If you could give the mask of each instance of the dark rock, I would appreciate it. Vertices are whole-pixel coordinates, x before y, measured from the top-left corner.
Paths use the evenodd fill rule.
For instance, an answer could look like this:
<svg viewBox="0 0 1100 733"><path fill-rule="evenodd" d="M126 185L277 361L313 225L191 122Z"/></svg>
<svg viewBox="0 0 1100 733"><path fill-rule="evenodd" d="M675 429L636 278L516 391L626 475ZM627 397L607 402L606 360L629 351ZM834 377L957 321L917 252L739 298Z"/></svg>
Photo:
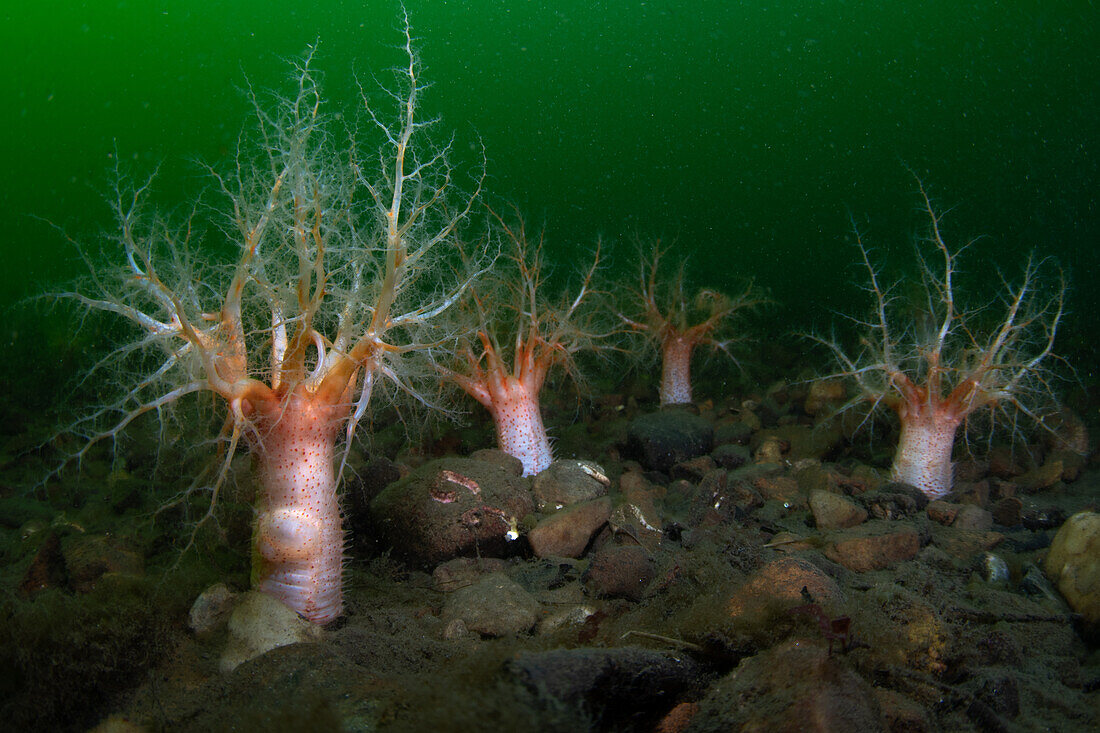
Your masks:
<svg viewBox="0 0 1100 733"><path fill-rule="evenodd" d="M683 479L694 482L698 482L706 473L714 469L716 466L714 459L707 455L703 455L689 460L680 462L674 465L670 472L671 479Z"/></svg>
<svg viewBox="0 0 1100 733"><path fill-rule="evenodd" d="M357 471L357 475L351 476L349 470L343 497L343 501L346 518L346 525L356 543L370 536L370 503L389 485L401 478L401 469L396 463L384 457L375 457Z"/></svg>
<svg viewBox="0 0 1100 733"><path fill-rule="evenodd" d="M471 459L499 465L514 476L522 476L523 472L523 465L521 460L499 449L493 448L484 448L472 452L469 456Z"/></svg>
<svg viewBox="0 0 1100 733"><path fill-rule="evenodd" d="M36 521L47 526L53 517L53 512L48 504L27 497L17 496L5 496L0 498L0 527L15 529L21 527L28 522Z"/></svg>
<svg viewBox="0 0 1100 733"><path fill-rule="evenodd" d="M715 444L720 446L729 444L746 445L749 443L753 431L751 426L744 422L736 421L738 422L724 423L719 425L715 428L714 439Z"/></svg>
<svg viewBox="0 0 1100 733"><path fill-rule="evenodd" d="M690 730L694 732L759 731L830 733L837 731L885 731L873 687L842 661L829 655L824 647L800 638L792 638L773 648L742 661L736 669L710 688L699 704L699 709L692 720Z"/></svg>
<svg viewBox="0 0 1100 733"><path fill-rule="evenodd" d="M510 577L531 593L538 594L576 584L577 598L579 602L582 592L579 583L585 563L568 558L544 558L519 564L510 573Z"/></svg>
<svg viewBox="0 0 1100 733"><path fill-rule="evenodd" d="M1040 467L1032 470L1013 480L1027 493L1035 493L1042 489L1048 488L1061 481L1065 466L1061 460L1052 460Z"/></svg>
<svg viewBox="0 0 1100 733"><path fill-rule="evenodd" d="M1004 536L997 532L958 529L954 527L944 528L934 524L932 534L933 544L955 557L963 560L967 560L979 552L992 549L1000 544L1004 540Z"/></svg>
<svg viewBox="0 0 1100 733"><path fill-rule="evenodd" d="M972 459L964 459L955 463L954 468L954 477L956 481L967 482L976 482L982 480L989 472L989 461Z"/></svg>
<svg viewBox="0 0 1100 733"><path fill-rule="evenodd" d="M884 480L876 469L863 463L855 466L852 470L850 478L851 485L862 487L862 492L856 492L859 493L883 489Z"/></svg>
<svg viewBox="0 0 1100 733"><path fill-rule="evenodd" d="M496 637L527 632L536 624L541 606L529 593L503 573L490 573L468 586L455 591L447 596L441 618L449 628L460 621L469 631L488 637Z"/></svg>
<svg viewBox="0 0 1100 733"><path fill-rule="evenodd" d="M781 475L784 471L784 467L780 464L751 464L729 472L729 480L737 482L743 481L751 483L761 478L767 478Z"/></svg>
<svg viewBox="0 0 1100 733"><path fill-rule="evenodd" d="M606 597L616 597L637 601L644 597L646 588L655 576L654 564L645 548L636 545L624 546L608 545L601 548L596 552L584 577L585 584L594 595Z"/></svg>
<svg viewBox="0 0 1100 733"><path fill-rule="evenodd" d="M722 469L717 469L705 475L692 495L688 519L689 525L696 528L716 526L740 519L753 510L763 504L763 500L757 491L746 481L729 481L730 474Z"/></svg>
<svg viewBox="0 0 1100 733"><path fill-rule="evenodd" d="M952 527L962 530L970 530L982 532L990 530L993 524L993 517L991 513L975 505L964 505L960 509L951 525Z"/></svg>
<svg viewBox="0 0 1100 733"><path fill-rule="evenodd" d="M1032 531L1050 529L1057 529L1064 523L1067 517L1066 512L1060 508L1056 507L1028 509L1024 511L1022 519L1023 526L1027 529Z"/></svg>
<svg viewBox="0 0 1100 733"><path fill-rule="evenodd" d="M927 507L928 516L934 521L945 526L950 526L955 520L958 514L961 509L961 505L941 500L936 500L929 503Z"/></svg>
<svg viewBox="0 0 1100 733"><path fill-rule="evenodd" d="M686 655L672 654L636 647L559 649L541 652L521 652L505 666L507 671L553 710L581 708L592 720L597 730L652 730L657 721L685 695L697 689L705 678L699 665Z"/></svg>
<svg viewBox="0 0 1100 733"><path fill-rule="evenodd" d="M1005 536L1005 544L1012 551L1021 554L1045 549L1051 545L1054 534L1050 531L1031 531L1019 529Z"/></svg>
<svg viewBox="0 0 1100 733"><path fill-rule="evenodd" d="M928 496L917 487L905 483L892 481L885 484L881 490L884 492L902 494L911 498L915 503L918 510L924 510L928 505L930 500Z"/></svg>
<svg viewBox="0 0 1100 733"><path fill-rule="evenodd" d="M60 587L66 584L67 576L65 562L61 552L61 544L58 535L51 531L45 537L23 577L18 588L19 594L24 597L29 597L44 589Z"/></svg>
<svg viewBox="0 0 1100 733"><path fill-rule="evenodd" d="M117 573L140 576L144 573L144 563L141 556L112 538L105 536L83 536L75 539L63 547L63 554L68 572L70 586L78 593L87 593L93 590L98 580L106 573Z"/></svg>
<svg viewBox="0 0 1100 733"><path fill-rule="evenodd" d="M836 474L830 471L815 460L811 459L800 462L792 473L803 493L810 495L814 490L829 491L836 493L841 493Z"/></svg>
<svg viewBox="0 0 1100 733"><path fill-rule="evenodd" d="M449 560L438 565L432 572L432 585L435 590L443 592L450 592L472 585L483 576L491 573L502 572L507 568L507 562L499 558L486 558L460 557Z"/></svg>
<svg viewBox="0 0 1100 733"><path fill-rule="evenodd" d="M974 482L966 482L956 480L954 486L952 493L953 500L961 504L968 504L983 507L989 503L990 496L992 488L989 480L984 479Z"/></svg>
<svg viewBox="0 0 1100 733"><path fill-rule="evenodd" d="M528 480L513 475L500 465L466 458L450 457L429 462L399 481L388 486L370 505L374 522L384 540L399 556L424 565L433 565L456 556L475 555L486 557L505 556L517 550L517 522L535 509Z"/></svg>
<svg viewBox="0 0 1100 733"><path fill-rule="evenodd" d="M1013 719L1019 715L1020 709L1020 697L1018 685L1015 678L1007 675L985 680L978 694L978 698L991 708L998 715Z"/></svg>
<svg viewBox="0 0 1100 733"><path fill-rule="evenodd" d="M806 497L801 491L796 480L791 476L777 475L775 476L760 476L752 481L753 488L767 501L778 501L789 507L804 507L808 504Z"/></svg>
<svg viewBox="0 0 1100 733"><path fill-rule="evenodd" d="M664 409L658 412L644 415L632 421L628 427L625 454L635 458L647 468L667 473L676 464L710 452L714 439L714 430L707 420L682 409Z"/></svg>
<svg viewBox="0 0 1100 733"><path fill-rule="evenodd" d="M873 518L889 520L895 520L913 516L919 511L916 500L910 494L881 490L871 490L858 497Z"/></svg>
<svg viewBox="0 0 1100 733"><path fill-rule="evenodd" d="M786 457L793 462L808 458L821 460L831 453L835 452L844 441L839 427L832 423L827 423L816 427L796 424L778 426L769 432L782 441L787 446Z"/></svg>
<svg viewBox="0 0 1100 733"><path fill-rule="evenodd" d="M1019 498L1013 496L1000 499L994 506L992 510L992 515L995 522L999 525L1011 528L1022 524L1023 504Z"/></svg>
<svg viewBox="0 0 1100 733"><path fill-rule="evenodd" d="M1010 634L998 629L992 629L976 644L977 657L976 661L982 666L1003 665L1014 667L1018 667L1023 664L1024 654L1019 642Z"/></svg>
<svg viewBox="0 0 1100 733"><path fill-rule="evenodd" d="M988 453L988 470L990 474L999 478L1010 479L1025 472L1026 468L1021 461L1021 456L1010 447L1003 445L995 445Z"/></svg>
<svg viewBox="0 0 1100 733"><path fill-rule="evenodd" d="M710 455L717 465L726 469L734 469L739 468L745 465L749 462L751 457L749 451L746 446L728 443L720 444L712 451Z"/></svg>

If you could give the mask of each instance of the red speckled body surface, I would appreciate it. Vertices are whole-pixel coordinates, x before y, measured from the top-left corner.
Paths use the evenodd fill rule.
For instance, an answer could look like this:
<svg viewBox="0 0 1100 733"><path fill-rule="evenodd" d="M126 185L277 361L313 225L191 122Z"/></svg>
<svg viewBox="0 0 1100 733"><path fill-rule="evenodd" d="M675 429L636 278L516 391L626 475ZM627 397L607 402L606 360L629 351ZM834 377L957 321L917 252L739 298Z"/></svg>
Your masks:
<svg viewBox="0 0 1100 733"><path fill-rule="evenodd" d="M666 337L663 343L662 375L660 389L660 403L664 405L685 404L692 402L692 392L690 380L690 361L696 342L680 334L674 333Z"/></svg>
<svg viewBox="0 0 1100 733"><path fill-rule="evenodd" d="M962 419L940 404L924 405L906 405L898 411L901 418L901 432L893 463L892 479L918 487L931 499L941 498L951 491L953 483L953 466L951 458L956 432Z"/></svg>
<svg viewBox="0 0 1100 733"><path fill-rule="evenodd" d="M214 188L226 197L222 232L237 249L234 263L212 263L209 250L192 250L191 233L202 204L182 223L147 208L152 177L135 183L118 169L113 207L119 227L110 244L117 263L90 278L95 288L58 294L86 308L129 320L136 339L121 345L112 357L115 364L138 368L142 376L106 407L95 409L69 429L84 441L61 465L77 462L97 442L117 440L140 415L163 412L186 395L211 392L225 404L220 457L211 482L193 487L210 493L211 505L197 524L214 521L218 495L232 470L236 453L246 442L255 457L261 485L253 542L253 584L316 623L326 623L342 613L341 573L344 539L336 489L361 418L368 412L375 385L387 381L426 406L420 391L436 386L424 378L439 355L456 346L452 338L416 339L461 300L490 257L480 249L462 254L467 271L459 271L445 252L458 250L458 232L481 193L484 170L472 177L473 190L459 191L447 153L426 138L428 124L417 120L420 69L406 15L403 47L406 63L395 70L394 90L381 96L394 103L388 114L364 95L361 102L368 124L353 123L355 141L348 145L339 113L330 112L312 68L314 46L294 66L295 82L289 95L275 94L270 109L254 94L259 135L242 135L233 170L212 173ZM336 443L344 448L337 466Z"/></svg>
<svg viewBox="0 0 1100 733"><path fill-rule="evenodd" d="M338 429L338 409L314 399L300 387L258 423L260 435L256 448L263 491L254 534L256 560L253 566L253 586L279 599L308 619L317 623L327 623L340 615L342 606L341 575L344 539L341 523L334 467L334 450Z"/></svg>
<svg viewBox="0 0 1100 733"><path fill-rule="evenodd" d="M733 298L713 289L700 289L692 296L688 295L685 279L684 262L680 260L677 268L667 271L662 265L662 256L668 252L657 239L648 254L639 251L639 275L636 287L626 289L628 303L618 315L630 330L643 335L661 351L662 369L659 397L661 406L690 404L692 400L690 362L696 346L708 346L730 356L729 346L735 341L729 336L730 325L739 311L752 308L763 301L750 283Z"/></svg>
<svg viewBox="0 0 1100 733"><path fill-rule="evenodd" d="M577 292L555 302L544 293L542 270L542 233L536 242L529 241L522 216L516 211L516 222L507 221L492 211L500 233L514 248L490 276L485 290L472 289L471 307L464 312L481 348L477 349L472 338L464 344L454 368L440 370L451 380L491 412L501 450L521 460L524 476L535 475L549 466L553 456L540 411L539 395L550 368L558 366L575 377L574 353L592 349L612 331L596 326L596 309L590 307L593 276L600 261L598 248ZM500 310L514 314L514 318L499 318Z"/></svg>
<svg viewBox="0 0 1100 733"><path fill-rule="evenodd" d="M498 379L490 379L488 385L489 401L487 405L491 413L497 430L499 446L505 452L519 459L523 465L523 476L537 474L549 466L552 460L551 449L539 409L537 389L532 393L520 379L509 375L504 375Z"/></svg>

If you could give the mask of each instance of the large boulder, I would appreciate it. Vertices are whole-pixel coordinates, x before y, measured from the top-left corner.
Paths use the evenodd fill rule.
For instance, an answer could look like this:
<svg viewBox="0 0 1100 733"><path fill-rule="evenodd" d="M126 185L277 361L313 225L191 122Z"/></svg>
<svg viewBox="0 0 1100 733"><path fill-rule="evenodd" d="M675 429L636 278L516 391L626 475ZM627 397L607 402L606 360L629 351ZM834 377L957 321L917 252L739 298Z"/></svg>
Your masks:
<svg viewBox="0 0 1100 733"><path fill-rule="evenodd" d="M428 567L457 556L501 557L514 553L519 534L518 523L535 508L529 480L517 476L499 464L466 458L449 457L429 462L402 479L387 486L371 503L371 511L377 531L398 556Z"/></svg>

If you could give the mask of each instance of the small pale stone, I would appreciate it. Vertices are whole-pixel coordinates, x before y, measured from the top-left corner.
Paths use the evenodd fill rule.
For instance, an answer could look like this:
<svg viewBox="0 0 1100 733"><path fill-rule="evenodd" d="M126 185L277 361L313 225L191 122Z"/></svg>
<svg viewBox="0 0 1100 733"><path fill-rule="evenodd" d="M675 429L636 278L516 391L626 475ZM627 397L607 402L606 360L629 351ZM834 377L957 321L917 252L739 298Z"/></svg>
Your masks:
<svg viewBox="0 0 1100 733"><path fill-rule="evenodd" d="M242 663L257 657L273 649L291 644L318 640L322 634L322 628L302 618L292 609L273 597L255 590L244 594L229 618L229 638L226 649L218 664L222 672L230 672Z"/></svg>

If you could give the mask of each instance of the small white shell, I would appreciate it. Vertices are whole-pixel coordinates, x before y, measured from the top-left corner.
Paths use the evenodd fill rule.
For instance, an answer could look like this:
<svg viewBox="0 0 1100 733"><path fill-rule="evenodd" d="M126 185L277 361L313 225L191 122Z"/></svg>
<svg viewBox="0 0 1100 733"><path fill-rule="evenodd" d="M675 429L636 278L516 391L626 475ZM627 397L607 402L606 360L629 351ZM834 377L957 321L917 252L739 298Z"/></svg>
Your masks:
<svg viewBox="0 0 1100 733"><path fill-rule="evenodd" d="M1009 568L1004 559L992 553L987 552L984 556L983 563L983 576L986 582L994 584L1007 585L1010 579L1010 573Z"/></svg>

